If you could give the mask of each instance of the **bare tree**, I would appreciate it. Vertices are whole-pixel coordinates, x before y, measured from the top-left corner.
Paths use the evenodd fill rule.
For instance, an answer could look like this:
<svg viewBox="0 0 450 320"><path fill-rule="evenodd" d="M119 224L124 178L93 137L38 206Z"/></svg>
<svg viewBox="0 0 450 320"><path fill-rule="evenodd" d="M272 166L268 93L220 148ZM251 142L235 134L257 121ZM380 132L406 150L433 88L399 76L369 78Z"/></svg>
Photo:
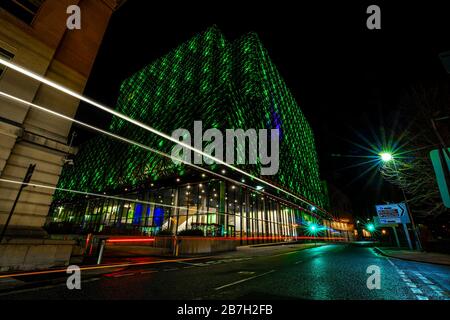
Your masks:
<svg viewBox="0 0 450 320"><path fill-rule="evenodd" d="M396 139L399 143L397 150L398 156L392 161L385 163L379 168L385 179L398 186L405 192L410 206L417 216L439 215L447 211L442 202L438 188L429 154L431 150L441 147L431 124L431 119L450 115L450 92L448 84L439 86L427 87L420 86L412 88L401 101L399 114L394 125L394 129L396 133ZM441 126L441 133L447 145L449 145L448 122Z"/></svg>

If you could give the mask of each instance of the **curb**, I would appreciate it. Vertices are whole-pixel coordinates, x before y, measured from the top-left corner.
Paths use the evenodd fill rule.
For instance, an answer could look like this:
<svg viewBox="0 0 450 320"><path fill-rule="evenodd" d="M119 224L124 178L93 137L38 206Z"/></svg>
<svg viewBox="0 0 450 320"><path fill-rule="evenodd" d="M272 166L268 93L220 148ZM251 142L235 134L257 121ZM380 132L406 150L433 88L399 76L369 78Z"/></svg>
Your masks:
<svg viewBox="0 0 450 320"><path fill-rule="evenodd" d="M415 259L412 259L401 257L396 256L385 253L385 252L377 247L373 247L373 250L377 252L377 253L387 257L401 260L406 261L411 261L415 262L424 263L428 264L445 266L449 267L450 265L450 264L437 262L432 262Z"/></svg>

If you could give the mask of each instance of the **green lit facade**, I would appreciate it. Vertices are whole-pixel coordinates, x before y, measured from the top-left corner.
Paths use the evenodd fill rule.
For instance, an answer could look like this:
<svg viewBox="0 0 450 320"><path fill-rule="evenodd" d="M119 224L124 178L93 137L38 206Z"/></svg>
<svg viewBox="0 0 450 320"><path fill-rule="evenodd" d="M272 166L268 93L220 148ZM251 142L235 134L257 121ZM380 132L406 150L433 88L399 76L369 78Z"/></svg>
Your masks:
<svg viewBox="0 0 450 320"><path fill-rule="evenodd" d="M194 120L202 120L204 128L231 128L280 129L280 166L277 175L263 177L293 193L300 195L319 208L326 206L327 201L319 175L317 154L312 130L292 94L287 87L256 34L249 33L233 41L226 40L219 30L214 27L201 33L127 79L121 85L116 110L169 135L177 128L192 130ZM50 222L56 223L71 222L86 223L86 215L94 220L98 233L105 228L106 214L115 215L114 224L125 222L137 225L138 232L153 233L160 229L169 228L174 232L180 231L178 227L184 223L186 229L203 226L206 234L248 234L248 223L242 222L247 218L240 214L241 222L237 217L229 218L229 200L233 199L235 210L240 211L250 205L251 199L265 200L261 195L213 177L205 177L186 165L176 165L170 160L159 155L105 136L98 136L81 146L72 166L65 166L57 187L65 189L137 199L149 202L188 206L187 214L206 215L189 223L189 217L180 224L180 209L166 208L161 223L154 224L156 205L129 202L125 214L123 204L113 204L115 200L90 197L69 192L56 191L50 213ZM263 232L258 231L257 235L296 235L294 226L302 219L308 219L307 211L275 199L284 195L274 191L274 199L266 198L270 203L256 204L264 213L259 223L274 222L273 227L262 226ZM169 154L174 144L114 116L107 130L116 134ZM239 165L241 169L259 177L260 165ZM203 166L218 173L222 168L217 165ZM208 216L209 206L214 207L214 219ZM178 219L175 229L170 226L175 215ZM200 200L202 195L207 196L206 200ZM148 222L148 216L153 216L152 221ZM190 196L197 198L190 202ZM209 201L204 207L202 201ZM222 214L227 221L223 223ZM208 231L209 225L215 226ZM241 180L239 176L232 177Z"/></svg>

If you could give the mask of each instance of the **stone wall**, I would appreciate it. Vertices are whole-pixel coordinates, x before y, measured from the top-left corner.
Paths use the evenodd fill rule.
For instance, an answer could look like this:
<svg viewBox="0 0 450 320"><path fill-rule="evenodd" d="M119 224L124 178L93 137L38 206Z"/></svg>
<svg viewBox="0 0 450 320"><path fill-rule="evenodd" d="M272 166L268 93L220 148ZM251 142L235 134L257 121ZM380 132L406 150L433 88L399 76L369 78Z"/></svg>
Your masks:
<svg viewBox="0 0 450 320"><path fill-rule="evenodd" d="M45 269L53 267L61 267L68 266L72 252L76 242L72 240L60 240L38 239L32 239L20 238L18 239L11 239L0 244L0 271L27 270Z"/></svg>

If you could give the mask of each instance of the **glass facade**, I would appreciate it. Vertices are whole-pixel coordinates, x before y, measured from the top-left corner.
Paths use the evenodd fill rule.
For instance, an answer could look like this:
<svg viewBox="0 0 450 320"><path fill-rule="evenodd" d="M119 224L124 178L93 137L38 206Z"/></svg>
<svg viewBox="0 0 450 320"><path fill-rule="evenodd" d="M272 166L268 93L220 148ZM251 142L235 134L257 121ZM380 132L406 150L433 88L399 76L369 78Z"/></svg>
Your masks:
<svg viewBox="0 0 450 320"><path fill-rule="evenodd" d="M173 188L155 188L140 192L125 193L119 197L108 195L68 203L58 202L53 203L47 227L51 232L76 233L156 235L160 234L175 235L185 230L200 229L205 236L216 237L232 237L240 239L244 242L257 242L295 237L303 235L303 227L307 221L312 219L306 211L269 196L226 181L211 180L180 185Z"/></svg>

